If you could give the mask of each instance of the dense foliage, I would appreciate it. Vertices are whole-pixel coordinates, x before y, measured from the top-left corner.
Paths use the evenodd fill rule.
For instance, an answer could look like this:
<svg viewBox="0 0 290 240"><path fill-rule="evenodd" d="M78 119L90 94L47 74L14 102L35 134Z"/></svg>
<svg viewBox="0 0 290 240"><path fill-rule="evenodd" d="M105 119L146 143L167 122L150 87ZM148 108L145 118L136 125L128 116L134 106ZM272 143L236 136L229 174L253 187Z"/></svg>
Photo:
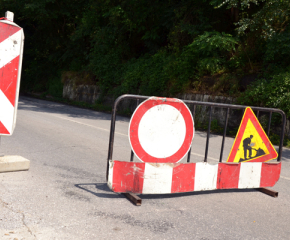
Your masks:
<svg viewBox="0 0 290 240"><path fill-rule="evenodd" d="M135 93L147 95L172 95L185 91L240 96L240 101L245 104L254 104L282 108L290 115L289 99L290 53L290 32L289 28L290 10L290 0L158 0L152 1L142 0L17 0L0 0L0 11L3 16L6 10L15 12L15 22L24 28L26 37L22 87L23 91L45 92L57 96L61 96L62 85L60 80L63 73L89 75L91 81L100 86L104 95L108 94L116 96L123 93Z"/></svg>

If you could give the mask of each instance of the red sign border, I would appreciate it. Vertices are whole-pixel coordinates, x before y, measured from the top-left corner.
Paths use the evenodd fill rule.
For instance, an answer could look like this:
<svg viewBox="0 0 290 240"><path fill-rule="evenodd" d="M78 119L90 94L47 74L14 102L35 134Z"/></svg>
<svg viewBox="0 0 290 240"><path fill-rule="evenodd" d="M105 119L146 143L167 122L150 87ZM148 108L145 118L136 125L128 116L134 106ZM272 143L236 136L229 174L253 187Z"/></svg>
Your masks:
<svg viewBox="0 0 290 240"><path fill-rule="evenodd" d="M173 98L165 98L151 97L146 100L137 107L131 118L129 126L129 131L128 135L131 148L135 154L142 162L153 163L175 163L180 161L186 155L190 148L194 134L194 124L192 114L188 108L181 100ZM178 151L172 155L166 158L157 158L152 156L145 151L141 145L138 136L138 130L140 122L142 118L147 111L153 107L159 105L163 105L161 104L166 104L176 108L182 115L184 119L186 127L186 132L184 141L182 145Z"/></svg>
<svg viewBox="0 0 290 240"><path fill-rule="evenodd" d="M244 161L242 162L264 162L269 161L278 157L278 155L276 151L263 129L251 108L247 107L244 113L240 126L233 145L228 158L226 162L233 162L234 160L243 136L249 119L252 123L263 141L269 152L269 154L265 155L259 157Z"/></svg>

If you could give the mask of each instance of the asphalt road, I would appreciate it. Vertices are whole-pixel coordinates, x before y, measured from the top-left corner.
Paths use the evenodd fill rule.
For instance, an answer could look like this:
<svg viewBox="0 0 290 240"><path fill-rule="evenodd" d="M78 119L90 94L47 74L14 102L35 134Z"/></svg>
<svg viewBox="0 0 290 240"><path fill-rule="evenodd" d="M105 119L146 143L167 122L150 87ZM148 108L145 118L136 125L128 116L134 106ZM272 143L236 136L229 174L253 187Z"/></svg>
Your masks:
<svg viewBox="0 0 290 240"><path fill-rule="evenodd" d="M284 149L281 178L273 189L279 192L279 198L273 198L255 190L229 190L160 195L141 195L143 202L141 207L136 207L121 195L111 192L107 186L105 178L107 153L109 138L110 115L50 102L20 97L16 128L12 137L1 137L0 155L19 155L30 160L31 164L29 171L0 173L0 239L77 239L232 239L290 239L290 224L290 149ZM117 123L113 159L118 160L129 160L130 150L127 134L129 118L119 117ZM203 159L205 144L205 133L196 132L193 145L192 161L199 161ZM210 139L209 163L217 163L221 144L221 137L212 135ZM224 157L226 159L233 142L234 138L226 138Z"/></svg>

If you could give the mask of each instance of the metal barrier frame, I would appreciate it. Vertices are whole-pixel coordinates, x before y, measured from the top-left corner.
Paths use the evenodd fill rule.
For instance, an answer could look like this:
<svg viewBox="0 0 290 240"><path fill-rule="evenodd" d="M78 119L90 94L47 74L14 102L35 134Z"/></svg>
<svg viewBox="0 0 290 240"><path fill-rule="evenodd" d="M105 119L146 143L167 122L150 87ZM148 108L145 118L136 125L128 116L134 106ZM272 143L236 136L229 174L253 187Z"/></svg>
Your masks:
<svg viewBox="0 0 290 240"><path fill-rule="evenodd" d="M249 106L228 104L209 102L204 102L188 100L181 100L188 105L193 105L193 109L189 107L192 113L193 119L195 118L195 114L196 106L205 106L209 107L209 117L207 133L206 145L205 149L204 162L207 162L208 149L209 143L210 133L212 117L212 107L225 108L227 109L225 120L223 137L221 147L219 162L222 162L224 146L224 144L228 122L229 114L229 110L232 109L240 110L244 110ZM112 160L115 131L115 127L117 107L121 100L128 99L136 99L136 108L139 104L140 100L145 100L151 97L150 96L134 95L126 94L119 97L115 100L114 105L112 111L111 122L109 143L107 163L106 179L108 182L109 165L109 161ZM278 152L278 156L277 161L280 162L282 155L283 143L285 131L286 121L286 116L284 112L279 109L250 106L253 110L258 112L256 115L259 119L259 112L269 112L269 116L267 130L267 136L269 136L270 130L270 126L272 117L272 113L279 113L282 118L282 126L280 134L280 142ZM190 162L191 147L187 157L187 162ZM134 154L131 149L131 154L130 161L132 162L134 158Z"/></svg>

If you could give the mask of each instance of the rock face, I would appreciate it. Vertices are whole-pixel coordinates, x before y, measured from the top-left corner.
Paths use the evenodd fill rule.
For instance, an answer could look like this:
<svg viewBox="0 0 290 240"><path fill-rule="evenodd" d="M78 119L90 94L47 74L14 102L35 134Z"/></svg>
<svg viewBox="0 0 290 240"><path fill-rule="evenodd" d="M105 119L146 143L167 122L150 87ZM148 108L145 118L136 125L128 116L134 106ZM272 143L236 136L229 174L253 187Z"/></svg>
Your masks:
<svg viewBox="0 0 290 240"><path fill-rule="evenodd" d="M72 81L69 81L64 84L63 91L63 97L69 99L73 101L84 102L93 104L99 98L100 94L99 88L95 85L80 85L76 86Z"/></svg>
<svg viewBox="0 0 290 240"><path fill-rule="evenodd" d="M63 88L63 97L69 99L73 101L82 102L93 104L98 100L102 99L102 104L110 106L113 106L115 98L111 97L101 97L101 92L99 87L95 85L75 85L73 81L66 81ZM235 104L236 100L235 98L219 96L214 96L202 94L181 94L176 97L182 100L189 100L205 102L211 102L231 104ZM209 112L209 108L204 106L197 106L195 112L195 118L194 116L195 125L199 128L207 128L208 124ZM226 114L227 108L218 108L212 107L212 121L211 126L216 130L223 128L225 121ZM230 110L228 122L228 127L233 128L238 128L244 111L238 110ZM126 100L121 101L118 107L118 111L124 113L129 114L133 113L136 107L136 100ZM287 120L285 135L290 136L290 121ZM260 119L258 120L268 122L267 114L265 115L260 114ZM279 127L273 130L279 134ZM193 110L193 105L187 106Z"/></svg>
<svg viewBox="0 0 290 240"><path fill-rule="evenodd" d="M220 96L214 96L202 94L182 94L177 97L180 99L186 100L190 100L204 102L210 102L230 104L235 104L236 100L235 98ZM213 107L212 110L212 122L211 124L212 128L216 128L215 131L224 126L226 116L227 108ZM196 106L195 115L194 119L197 126L207 128L208 124L209 112L209 107L203 106ZM239 110L230 110L229 114L228 125L229 127L236 128L239 126L243 111ZM189 105L189 109L193 110L193 106Z"/></svg>

